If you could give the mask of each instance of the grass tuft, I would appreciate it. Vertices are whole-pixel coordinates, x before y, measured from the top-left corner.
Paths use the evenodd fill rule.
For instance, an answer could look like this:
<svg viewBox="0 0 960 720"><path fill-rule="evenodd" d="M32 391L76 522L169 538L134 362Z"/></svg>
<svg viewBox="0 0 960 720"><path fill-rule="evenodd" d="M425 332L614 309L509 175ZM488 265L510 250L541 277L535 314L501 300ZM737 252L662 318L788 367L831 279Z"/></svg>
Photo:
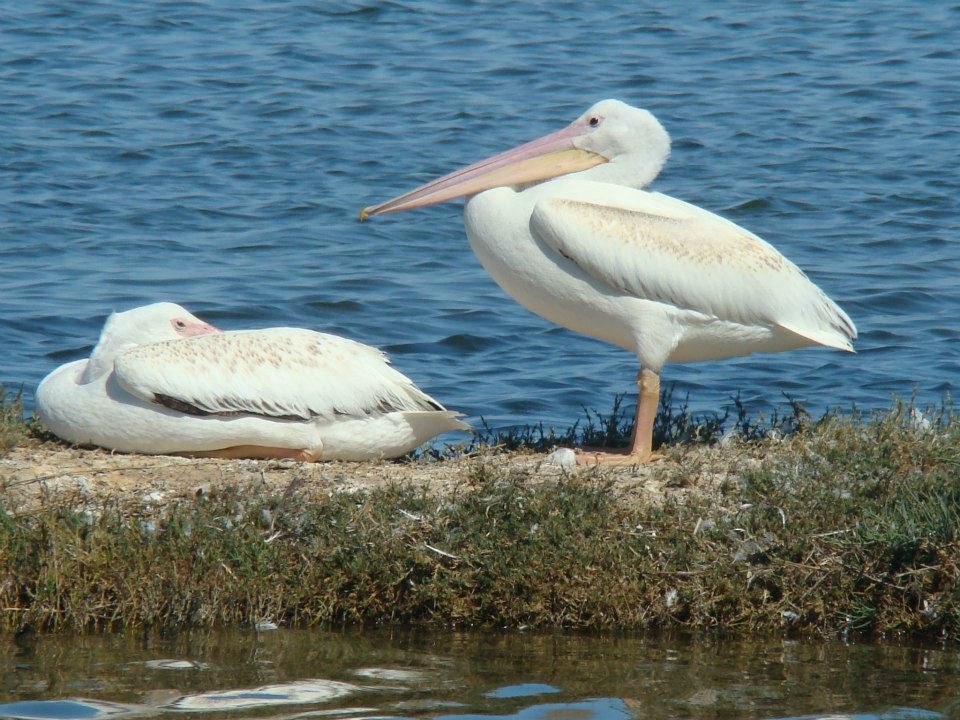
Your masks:
<svg viewBox="0 0 960 720"><path fill-rule="evenodd" d="M810 421L809 414L798 400L785 396L789 410L785 412L776 409L770 418L751 418L739 395L733 398L736 415L729 427L730 413L695 413L689 410L689 395L681 401L674 399L675 384L663 389L653 430L654 449L664 446L715 444L726 438L754 441L790 435L803 430ZM583 418L562 432L539 424L498 430L491 428L481 419L482 425L468 451L480 447L496 447L508 451L524 450L543 453L557 447L583 447L620 448L629 446L632 434L634 407L624 407L625 395L616 395L611 412L606 414L590 408L583 407Z"/></svg>
<svg viewBox="0 0 960 720"><path fill-rule="evenodd" d="M4 455L28 436L30 427L24 417L24 409L21 398L22 389L13 395L9 395L5 388L0 384L0 456Z"/></svg>

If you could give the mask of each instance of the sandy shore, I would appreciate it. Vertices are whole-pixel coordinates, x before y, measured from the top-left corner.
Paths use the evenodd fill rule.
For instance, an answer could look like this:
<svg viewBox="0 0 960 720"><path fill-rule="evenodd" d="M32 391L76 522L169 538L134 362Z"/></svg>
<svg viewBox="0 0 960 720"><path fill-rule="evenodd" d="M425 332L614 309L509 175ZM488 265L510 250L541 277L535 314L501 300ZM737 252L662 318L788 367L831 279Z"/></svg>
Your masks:
<svg viewBox="0 0 960 720"><path fill-rule="evenodd" d="M45 498L75 496L77 503L121 501L126 505L146 504L153 506L175 499L215 493L220 489L240 485L270 494L295 491L307 497L371 489L397 483L426 487L432 494L445 495L470 485L479 469L491 466L502 472L517 473L532 483L552 482L562 477L602 478L610 481L613 493L626 504L669 497L714 494L722 483L738 476L744 468L758 466L757 449L748 452L706 447L688 447L669 450L664 459L646 466L590 468L565 468L550 462L546 453L485 451L466 457L436 461L408 461L303 463L291 461L202 459L113 453L99 449L81 449L55 443L29 441L0 458L0 485L8 511L32 510Z"/></svg>

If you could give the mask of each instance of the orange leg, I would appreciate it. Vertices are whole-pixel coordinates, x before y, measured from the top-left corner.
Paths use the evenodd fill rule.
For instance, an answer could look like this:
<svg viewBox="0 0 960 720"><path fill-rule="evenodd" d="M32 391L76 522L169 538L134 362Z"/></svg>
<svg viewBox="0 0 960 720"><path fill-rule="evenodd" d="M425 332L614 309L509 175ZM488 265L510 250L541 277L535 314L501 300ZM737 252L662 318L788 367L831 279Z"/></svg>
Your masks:
<svg viewBox="0 0 960 720"><path fill-rule="evenodd" d="M632 437L630 447L624 450L611 451L584 449L577 459L577 463L582 465L601 464L643 464L662 458L652 452L652 434L659 401L660 380L658 373L642 368L638 373L637 380L639 394Z"/></svg>
<svg viewBox="0 0 960 720"><path fill-rule="evenodd" d="M320 455L304 449L298 449L271 447L251 445L241 445L216 450L180 452L174 454L186 457L204 457L238 459L244 458L253 459L290 459L307 462L315 462L320 460Z"/></svg>

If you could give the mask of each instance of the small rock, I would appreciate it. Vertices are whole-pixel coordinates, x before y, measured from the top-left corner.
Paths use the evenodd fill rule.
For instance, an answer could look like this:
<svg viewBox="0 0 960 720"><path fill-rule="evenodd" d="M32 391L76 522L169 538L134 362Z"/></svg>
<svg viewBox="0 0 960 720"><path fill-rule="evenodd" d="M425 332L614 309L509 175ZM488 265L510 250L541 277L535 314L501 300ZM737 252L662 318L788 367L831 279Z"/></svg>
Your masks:
<svg viewBox="0 0 960 720"><path fill-rule="evenodd" d="M927 418L923 412L915 407L911 407L909 413L909 426L915 431L921 434L927 433L931 430L932 424L929 418Z"/></svg>
<svg viewBox="0 0 960 720"><path fill-rule="evenodd" d="M565 468L571 468L576 466L576 454L571 448L559 448L547 455L544 462L550 464Z"/></svg>
<svg viewBox="0 0 960 720"><path fill-rule="evenodd" d="M92 486L90 479L84 475L78 475L72 478L75 488L81 494L87 495L91 492Z"/></svg>

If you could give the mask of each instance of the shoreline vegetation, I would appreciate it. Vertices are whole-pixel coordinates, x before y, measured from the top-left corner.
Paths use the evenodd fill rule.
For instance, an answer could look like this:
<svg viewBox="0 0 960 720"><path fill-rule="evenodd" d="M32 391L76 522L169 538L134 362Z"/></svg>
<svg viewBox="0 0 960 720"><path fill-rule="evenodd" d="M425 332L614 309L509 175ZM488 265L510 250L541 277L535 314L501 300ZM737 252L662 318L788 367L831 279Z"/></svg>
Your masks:
<svg viewBox="0 0 960 720"><path fill-rule="evenodd" d="M0 631L62 631L276 625L419 624L440 627L558 628L629 631L719 631L727 634L960 640L960 421L947 409L925 412L902 402L883 412L834 414L811 420L796 402L785 415L753 423L738 405L737 418L695 417L667 397L657 423L665 459L641 468L566 469L545 462L547 449L574 441L616 445L630 432L618 402L609 416L592 415L562 436L534 427L500 436L485 430L470 444L397 462L303 464L284 461L207 460L126 455L65 446L24 415L18 398L3 396L0 417Z"/></svg>

